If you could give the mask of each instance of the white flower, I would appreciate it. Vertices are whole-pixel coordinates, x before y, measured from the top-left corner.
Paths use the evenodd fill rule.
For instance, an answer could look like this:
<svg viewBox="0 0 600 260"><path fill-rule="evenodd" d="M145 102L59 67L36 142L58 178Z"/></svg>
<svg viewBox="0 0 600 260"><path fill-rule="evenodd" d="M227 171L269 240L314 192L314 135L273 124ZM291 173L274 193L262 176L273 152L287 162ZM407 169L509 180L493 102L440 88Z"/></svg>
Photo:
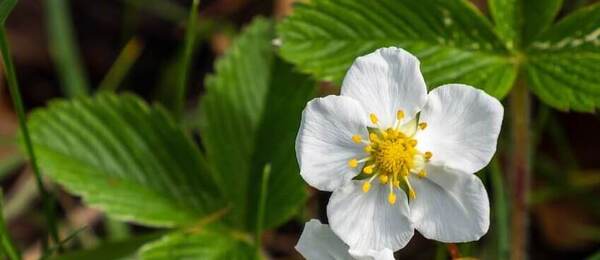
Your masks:
<svg viewBox="0 0 600 260"><path fill-rule="evenodd" d="M328 218L333 232L352 248L358 250L380 250L387 248L398 250L407 244L416 229L425 237L444 242L463 242L477 240L487 232L489 225L489 201L482 182L473 174L488 164L494 154L503 116L503 108L499 101L482 91L466 85L456 84L443 85L428 93L416 57L399 48L384 48L357 59L345 77L340 96L328 96L310 101L305 108L296 142L296 151L302 177L312 186L320 190L333 192L327 207Z"/></svg>
<svg viewBox="0 0 600 260"><path fill-rule="evenodd" d="M357 252L353 250L349 250L348 246L334 234L329 226L321 223L317 220L313 219L306 223L300 238L295 248L299 252L308 260L345 260L349 259L366 260L394 260L393 253L390 249L384 249L379 251L371 250L364 252Z"/></svg>

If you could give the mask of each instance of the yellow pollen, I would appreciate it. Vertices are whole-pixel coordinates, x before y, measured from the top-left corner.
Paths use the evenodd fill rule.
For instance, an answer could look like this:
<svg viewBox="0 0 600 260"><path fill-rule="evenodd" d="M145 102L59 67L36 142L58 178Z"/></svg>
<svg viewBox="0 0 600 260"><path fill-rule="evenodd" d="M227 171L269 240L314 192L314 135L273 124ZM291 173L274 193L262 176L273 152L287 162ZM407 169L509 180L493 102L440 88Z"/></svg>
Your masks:
<svg viewBox="0 0 600 260"><path fill-rule="evenodd" d="M422 171L419 171L417 175L419 178L423 178L427 176L427 174L425 170L420 170Z"/></svg>
<svg viewBox="0 0 600 260"><path fill-rule="evenodd" d="M396 197L395 193L391 192L390 192L388 196L388 200L389 204L393 205L393 203L394 205L396 201Z"/></svg>
<svg viewBox="0 0 600 260"><path fill-rule="evenodd" d="M423 130L427 127L427 123L426 122L422 122L418 124L418 127L422 130Z"/></svg>
<svg viewBox="0 0 600 260"><path fill-rule="evenodd" d="M402 110L398 110L396 116L397 116L397 120L399 120L403 119L405 115L403 111Z"/></svg>
<svg viewBox="0 0 600 260"><path fill-rule="evenodd" d="M430 152L428 151L424 153L424 157L426 160L430 160L432 157L434 155Z"/></svg>
<svg viewBox="0 0 600 260"><path fill-rule="evenodd" d="M353 142L357 143L357 144L361 143L362 139L363 138L359 135L353 135L352 138Z"/></svg>
<svg viewBox="0 0 600 260"><path fill-rule="evenodd" d="M348 161L348 163L349 167L354 168L356 168L358 165L358 160L356 159L352 159Z"/></svg>
<svg viewBox="0 0 600 260"><path fill-rule="evenodd" d="M367 193L370 189L371 185L369 181L365 181L363 184L362 189L364 193Z"/></svg>
<svg viewBox="0 0 600 260"><path fill-rule="evenodd" d="M393 182L393 186L399 188L400 186L400 181L398 180L394 180Z"/></svg>
<svg viewBox="0 0 600 260"><path fill-rule="evenodd" d="M383 175L383 174L379 176L379 180L381 184L386 184L388 181L388 177L387 175Z"/></svg>
<svg viewBox="0 0 600 260"><path fill-rule="evenodd" d="M368 146L365 146L364 150L366 153L370 153L372 150L372 146L370 145L366 145Z"/></svg>
<svg viewBox="0 0 600 260"><path fill-rule="evenodd" d="M367 174L372 174L374 169L375 165L368 165L370 166L366 166L363 170L364 173Z"/></svg>
<svg viewBox="0 0 600 260"><path fill-rule="evenodd" d="M372 113L370 115L370 119L373 124L377 124L378 123L378 119L376 115Z"/></svg>
<svg viewBox="0 0 600 260"><path fill-rule="evenodd" d="M412 138L409 142L410 145L414 147L417 145L417 140L413 139Z"/></svg>

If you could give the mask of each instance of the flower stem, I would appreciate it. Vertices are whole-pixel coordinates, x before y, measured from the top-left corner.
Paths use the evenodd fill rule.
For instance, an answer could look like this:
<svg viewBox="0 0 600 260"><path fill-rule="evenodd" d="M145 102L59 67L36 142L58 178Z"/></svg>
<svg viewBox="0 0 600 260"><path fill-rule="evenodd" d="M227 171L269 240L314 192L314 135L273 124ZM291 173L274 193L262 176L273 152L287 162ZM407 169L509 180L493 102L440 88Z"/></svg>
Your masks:
<svg viewBox="0 0 600 260"><path fill-rule="evenodd" d="M512 190L511 195L511 204L512 208L511 217L511 255L510 259L518 260L527 259L527 248L529 216L529 212L527 198L530 186L530 129L530 99L528 90L523 80L520 78L510 94L510 117L512 137L512 143L510 156L510 167L508 173L508 179Z"/></svg>
<svg viewBox="0 0 600 260"><path fill-rule="evenodd" d="M54 205L50 196L51 196L44 187L42 179L33 148L26 122L25 114L21 96L18 86L15 70L10 55L8 42L6 38L6 32L4 25L0 25L0 52L1 52L8 83L10 94L19 120L19 124L25 147L31 163L34 174L35 174L37 187L42 198L47 222L50 234L55 243L59 243L58 231L54 214Z"/></svg>
<svg viewBox="0 0 600 260"><path fill-rule="evenodd" d="M266 209L266 205L268 192L268 187L269 179L271 171L271 164L266 164L263 170L261 186L257 212L256 225L255 236L255 240L257 251L257 255L260 256L261 246L261 239L263 230L264 222L264 217Z"/></svg>

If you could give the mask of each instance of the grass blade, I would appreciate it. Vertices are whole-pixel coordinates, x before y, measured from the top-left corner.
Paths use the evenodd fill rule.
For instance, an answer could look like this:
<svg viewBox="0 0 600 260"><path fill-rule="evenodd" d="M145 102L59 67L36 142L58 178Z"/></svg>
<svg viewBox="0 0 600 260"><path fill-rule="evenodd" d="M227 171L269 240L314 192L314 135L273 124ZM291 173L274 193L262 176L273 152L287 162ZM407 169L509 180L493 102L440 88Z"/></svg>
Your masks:
<svg viewBox="0 0 600 260"><path fill-rule="evenodd" d="M51 236L55 242L59 241L58 231L54 214L53 205L51 197L44 187L43 184L41 175L33 149L26 121L25 113L13 63L10 54L4 23L0 24L0 50L4 67L8 82L9 90L14 107L17 113L20 129L25 145L26 151L29 157L36 179L36 183L42 197L44 206L47 223ZM2 17L3 22L6 17Z"/></svg>
<svg viewBox="0 0 600 260"><path fill-rule="evenodd" d="M0 214L0 241L2 248L2 249L9 259L14 260L22 259L19 253L19 252L12 241L8 232L3 214ZM0 209L3 208L3 199L2 192L0 189Z"/></svg>
<svg viewBox="0 0 600 260"><path fill-rule="evenodd" d="M187 24L184 47L180 61L177 80L175 85L173 105L171 109L176 118L181 118L185 102L185 96L187 88L190 65L194 50L197 33L196 29L198 12L199 0L193 0Z"/></svg>
<svg viewBox="0 0 600 260"><path fill-rule="evenodd" d="M138 38L133 38L129 40L111 67L102 81L99 85L99 91L116 91L120 84L122 82L132 65L136 62L140 55L143 48L143 45Z"/></svg>
<svg viewBox="0 0 600 260"><path fill-rule="evenodd" d="M89 83L86 75L84 71L77 45L75 40L71 17L69 12L67 0L48 0L46 3L46 10L50 53L57 68L62 84L63 91L65 95L70 97L83 95L87 95L90 91Z"/></svg>
<svg viewBox="0 0 600 260"><path fill-rule="evenodd" d="M489 168L493 192L493 196L495 223L494 227L497 240L497 254L495 258L501 260L508 259L510 253L509 230L509 208L506 195L506 190L499 163L497 159L493 159Z"/></svg>

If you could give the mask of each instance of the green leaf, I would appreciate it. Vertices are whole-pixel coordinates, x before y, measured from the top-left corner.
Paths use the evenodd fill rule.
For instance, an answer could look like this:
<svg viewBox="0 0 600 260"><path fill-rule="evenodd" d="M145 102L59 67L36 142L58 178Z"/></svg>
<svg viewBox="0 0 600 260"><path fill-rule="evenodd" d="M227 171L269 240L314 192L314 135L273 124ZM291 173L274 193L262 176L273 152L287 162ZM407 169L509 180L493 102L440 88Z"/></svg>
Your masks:
<svg viewBox="0 0 600 260"><path fill-rule="evenodd" d="M52 258L54 260L78 260L82 259L89 260L124 259L130 259L130 257L135 255L136 251L144 244L153 240L160 238L161 233L154 233L156 234L151 234L135 237L125 240L114 242L110 242L102 244L95 248L71 252Z"/></svg>
<svg viewBox="0 0 600 260"><path fill-rule="evenodd" d="M6 20L9 15L12 11L15 6L16 6L17 2L17 0L3 0L0 4L0 25L4 26Z"/></svg>
<svg viewBox="0 0 600 260"><path fill-rule="evenodd" d="M224 206L219 198L217 189L199 151L182 130L164 110L158 107L150 107L137 97L130 95L101 94L91 98L80 98L70 101L59 101L51 103L47 109L38 110L32 114L29 122L35 150L42 168L45 173L73 192L82 196L85 201L92 206L97 207L119 219L155 226L175 226L195 222Z"/></svg>
<svg viewBox="0 0 600 260"><path fill-rule="evenodd" d="M565 110L571 109L579 111L586 111L590 112L600 105L600 54L600 4L596 4L575 12L548 29L534 40L528 50L528 57L526 61L526 72L531 90L544 102L558 109Z"/></svg>
<svg viewBox="0 0 600 260"><path fill-rule="evenodd" d="M542 1L532 0L489 0L489 6L490 12L495 22L495 28L498 33L505 41L507 48L511 49L520 46L527 46L531 39L532 39L549 26L560 9L562 5L562 0L546 0Z"/></svg>
<svg viewBox="0 0 600 260"><path fill-rule="evenodd" d="M219 231L203 230L198 233L191 233L179 232L166 235L161 239L143 246L138 253L140 259L149 260L158 260L163 259L167 260L176 259L202 259L211 260L222 259L227 260L244 259L254 259L254 248L247 242L249 238L241 234L228 233L223 230Z"/></svg>
<svg viewBox="0 0 600 260"><path fill-rule="evenodd" d="M217 171L220 186L233 205L229 223L238 228L245 230L255 229L262 175L265 164L272 164L272 169L268 184L268 197L266 203L264 228L269 228L277 225L288 219L305 199L305 190L295 158L294 142L302 110L308 100L313 94L315 84L306 77L292 71L292 66L283 62L275 56L271 42L274 36L272 24L264 19L257 19L237 39L229 50L216 64L216 73L206 79L206 93L201 102L202 121L200 127L202 139L210 162Z"/></svg>
<svg viewBox="0 0 600 260"><path fill-rule="evenodd" d="M355 58L382 47L397 46L404 48L419 57L423 74L430 88L446 83L465 83L480 88L497 97L503 97L509 90L516 76L516 69L511 60L505 57L506 50L487 19L473 6L465 0L425 0L419 1L401 0L362 1L358 0L316 0L306 4L297 4L292 15L282 22L278 28L282 43L281 56L297 65L301 70L312 74L321 79L340 83L345 73Z"/></svg>

